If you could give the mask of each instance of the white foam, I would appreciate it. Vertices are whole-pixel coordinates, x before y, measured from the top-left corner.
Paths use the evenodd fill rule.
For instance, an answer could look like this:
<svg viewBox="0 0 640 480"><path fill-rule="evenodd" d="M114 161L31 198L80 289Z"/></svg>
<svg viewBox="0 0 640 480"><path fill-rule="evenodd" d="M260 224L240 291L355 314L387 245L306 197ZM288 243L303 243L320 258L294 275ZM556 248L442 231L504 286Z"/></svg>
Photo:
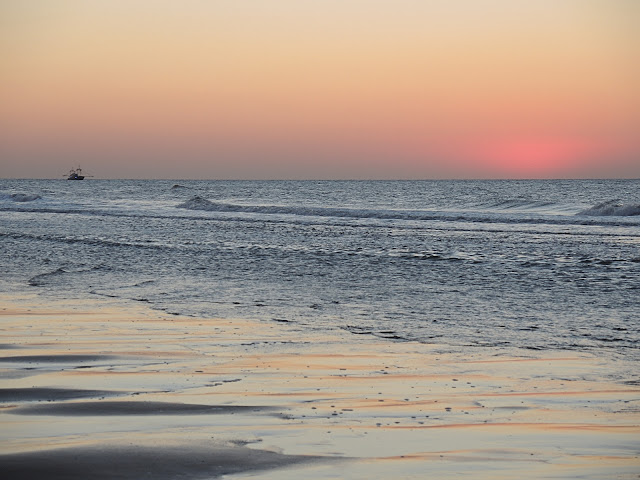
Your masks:
<svg viewBox="0 0 640 480"><path fill-rule="evenodd" d="M579 213L579 215L596 216L635 216L640 215L640 204L625 204L617 200L610 200L597 205Z"/></svg>
<svg viewBox="0 0 640 480"><path fill-rule="evenodd" d="M0 199L11 200L15 202L29 202L41 199L41 195L33 194L18 193L14 194L1 194Z"/></svg>

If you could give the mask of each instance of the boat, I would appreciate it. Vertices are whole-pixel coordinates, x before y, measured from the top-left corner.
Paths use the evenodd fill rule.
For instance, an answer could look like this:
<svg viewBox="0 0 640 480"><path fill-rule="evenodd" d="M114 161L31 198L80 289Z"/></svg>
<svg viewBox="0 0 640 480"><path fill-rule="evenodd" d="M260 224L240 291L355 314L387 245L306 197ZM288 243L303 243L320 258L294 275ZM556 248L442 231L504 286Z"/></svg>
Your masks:
<svg viewBox="0 0 640 480"><path fill-rule="evenodd" d="M82 168L78 167L74 169L72 168L70 171L68 175L67 180L83 180L86 178L85 177L82 173Z"/></svg>

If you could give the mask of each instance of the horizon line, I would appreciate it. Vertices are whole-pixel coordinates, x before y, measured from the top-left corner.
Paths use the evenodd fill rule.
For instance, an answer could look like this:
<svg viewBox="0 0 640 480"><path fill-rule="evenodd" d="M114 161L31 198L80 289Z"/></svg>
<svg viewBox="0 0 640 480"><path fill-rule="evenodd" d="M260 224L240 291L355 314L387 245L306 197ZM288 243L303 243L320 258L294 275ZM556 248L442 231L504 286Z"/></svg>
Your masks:
<svg viewBox="0 0 640 480"><path fill-rule="evenodd" d="M477 178L450 177L444 178L175 178L171 177L153 178L113 178L111 177L99 178L93 177L87 181L164 181L220 181L239 182L244 181L303 182L307 181L328 182L355 182L359 181L376 182L380 182L441 181L593 181L622 180L635 181L640 180L640 177L556 177L552 178L518 177L501 178L497 177ZM38 180L67 181L67 178L47 177L0 177L0 180Z"/></svg>

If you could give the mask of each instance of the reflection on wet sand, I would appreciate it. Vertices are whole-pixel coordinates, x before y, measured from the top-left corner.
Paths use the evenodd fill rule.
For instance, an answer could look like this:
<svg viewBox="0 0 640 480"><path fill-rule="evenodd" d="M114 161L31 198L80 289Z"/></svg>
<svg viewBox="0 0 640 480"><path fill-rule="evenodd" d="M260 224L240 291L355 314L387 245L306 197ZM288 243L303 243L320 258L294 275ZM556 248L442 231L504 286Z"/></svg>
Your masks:
<svg viewBox="0 0 640 480"><path fill-rule="evenodd" d="M199 415L216 414L255 413L273 410L273 407L237 405L204 405L169 402L135 401L100 401L88 402L24 405L14 409L9 413L24 415L53 415L76 416L129 415Z"/></svg>
<svg viewBox="0 0 640 480"><path fill-rule="evenodd" d="M279 468L289 465L329 460L310 456L297 456L285 455L274 452L253 450L242 446L231 447L212 444L208 448L196 445L190 446L159 447L133 446L115 446L75 447L2 455L2 465L0 471L5 479L76 479L150 478L159 479L192 478L209 478L241 472Z"/></svg>
<svg viewBox="0 0 640 480"><path fill-rule="evenodd" d="M68 312L56 306L6 309L0 315L5 340L0 365L0 391L3 453L0 459L2 478L40 478L41 472L50 471L48 478L81 478L87 471L98 472L91 478L109 478L116 473L123 478L140 478L141 472L150 472L155 478L212 477L250 471L253 478L272 478L277 467L277 478L423 478L426 473L437 479L471 474L476 478L556 478L629 476L640 470L637 454L640 429L640 389L629 381L633 365L583 354L567 355L514 350L470 349L390 341L339 331L322 332L303 330L291 323L183 318L145 310L123 309L108 305L78 305Z"/></svg>

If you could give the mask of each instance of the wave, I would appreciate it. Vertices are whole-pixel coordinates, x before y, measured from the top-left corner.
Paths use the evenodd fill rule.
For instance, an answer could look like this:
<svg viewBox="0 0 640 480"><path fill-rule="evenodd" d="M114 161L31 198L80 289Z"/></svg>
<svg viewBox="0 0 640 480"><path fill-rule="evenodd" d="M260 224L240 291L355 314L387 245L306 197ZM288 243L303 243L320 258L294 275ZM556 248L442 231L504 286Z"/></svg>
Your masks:
<svg viewBox="0 0 640 480"><path fill-rule="evenodd" d="M470 206L470 211L503 214L535 214L558 216L570 217L580 213L584 208L584 204L578 204L570 202L560 202L539 199L537 200L516 197L475 204Z"/></svg>
<svg viewBox="0 0 640 480"><path fill-rule="evenodd" d="M385 219L428 220L463 220L480 221L478 215L471 215L476 212L417 210L371 209L341 208L337 207L260 205L244 205L211 201L195 195L190 199L178 205L177 208L192 210L216 212L273 214L280 214L325 217L358 218L365 219L369 218L387 220Z"/></svg>
<svg viewBox="0 0 640 480"><path fill-rule="evenodd" d="M15 202L19 202L22 203L26 202L30 202L43 198L39 195L35 194L15 193L17 194L4 194L0 195L0 200L11 200Z"/></svg>
<svg viewBox="0 0 640 480"><path fill-rule="evenodd" d="M215 212L274 214L327 217L352 218L401 219L436 219L436 215L426 212L421 212L386 210L352 209L346 208L326 207L308 206L310 207L270 205L244 205L210 201L199 196L195 196L190 199L178 205L177 208L192 210Z"/></svg>
<svg viewBox="0 0 640 480"><path fill-rule="evenodd" d="M54 277L69 273L62 267L52 271L39 274L32 277L27 281L28 285L33 286L41 286L45 285L47 278Z"/></svg>
<svg viewBox="0 0 640 480"><path fill-rule="evenodd" d="M111 240L103 238L93 237L81 237L61 236L45 234L13 233L6 233L0 232L0 238L10 238L16 240L31 240L47 242L53 242L72 245L76 244L100 246L113 247L136 248L148 250L170 250L175 247L170 244L166 244L155 242ZM58 273L69 273L65 271L55 272Z"/></svg>
<svg viewBox="0 0 640 480"><path fill-rule="evenodd" d="M212 211L216 208L216 204L199 196L195 196L190 199L176 206L180 208L191 210L203 210Z"/></svg>
<svg viewBox="0 0 640 480"><path fill-rule="evenodd" d="M479 205L486 208L492 208L508 210L516 209L519 210L531 210L535 209L553 207L557 205L553 202L547 201L537 201L515 198L517 199L508 199Z"/></svg>
<svg viewBox="0 0 640 480"><path fill-rule="evenodd" d="M636 222L632 221L584 219L577 215L556 215L548 213L518 212L480 212L472 210L463 211L415 210L370 209L306 206L257 205L242 205L208 200L199 196L195 196L175 207L193 211L202 211L224 213L237 213L283 215L292 215L314 217L330 217L365 220L367 219L382 220L435 221L457 221L492 224L502 223L519 224L586 225L600 224L622 226L637 226ZM548 202L525 202L524 204L540 206Z"/></svg>
<svg viewBox="0 0 640 480"><path fill-rule="evenodd" d="M580 215L595 216L636 216L640 215L640 204L625 204L618 200L611 200L599 204L583 211L578 214Z"/></svg>
<svg viewBox="0 0 640 480"><path fill-rule="evenodd" d="M93 265L81 264L79 265L67 266L63 266L51 271L37 274L27 280L27 285L35 287L41 287L49 285L52 279L60 277L69 274L79 274L98 271L110 271L111 267L104 264Z"/></svg>
<svg viewBox="0 0 640 480"><path fill-rule="evenodd" d="M330 221L347 226L388 226L390 221L416 222L413 226L408 223L405 228L420 227L420 222L463 222L467 227L460 225L456 228L466 231L470 224L483 225L563 225L639 227L640 205L601 205L577 214L553 213L559 208L557 204L547 212L525 210L479 211L472 208L465 210L396 209L390 208L353 208L310 205L250 205L208 200L199 196L195 196L177 205L149 209L145 208L96 208L92 206L80 205L49 204L37 202L25 203L9 202L0 206L0 212L25 212L108 217L174 219L188 220L198 218L203 220L261 221L280 222L290 222L316 224L324 224ZM187 214L179 215L175 208L194 212L204 212L239 215L222 215L216 216ZM589 234L583 230L579 234ZM598 231L597 235L607 235ZM451 224L446 229L454 228Z"/></svg>

